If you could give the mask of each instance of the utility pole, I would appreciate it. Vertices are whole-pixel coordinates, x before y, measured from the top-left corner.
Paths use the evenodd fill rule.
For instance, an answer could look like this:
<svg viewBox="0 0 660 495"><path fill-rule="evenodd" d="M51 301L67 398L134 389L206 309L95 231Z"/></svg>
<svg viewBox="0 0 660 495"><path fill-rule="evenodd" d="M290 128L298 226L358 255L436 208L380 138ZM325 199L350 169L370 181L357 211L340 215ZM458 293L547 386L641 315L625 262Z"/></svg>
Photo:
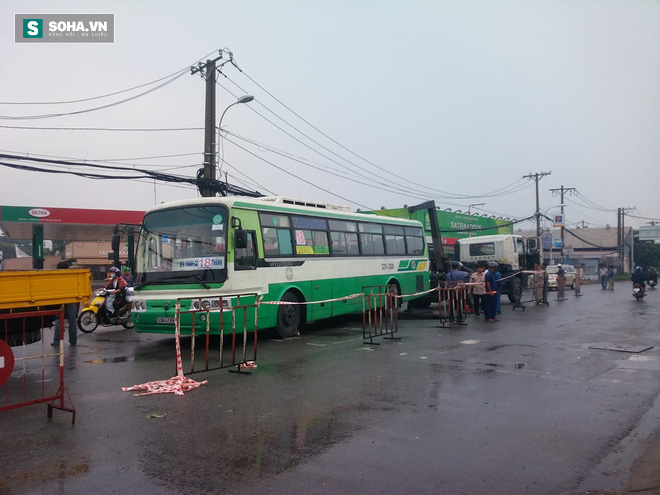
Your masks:
<svg viewBox="0 0 660 495"><path fill-rule="evenodd" d="M535 215L536 217L537 231L536 235L537 235L539 245L541 245L541 239L540 214L539 193L539 189L538 184L540 179L546 176L551 174L551 170L550 172L544 172L532 174L531 173L522 177L525 178L534 179L536 183L536 211Z"/></svg>
<svg viewBox="0 0 660 495"><path fill-rule="evenodd" d="M625 249L625 215L628 210L632 210L633 208L622 207L617 209L617 271L620 274L624 273ZM632 272L632 265L631 270Z"/></svg>
<svg viewBox="0 0 660 495"><path fill-rule="evenodd" d="M561 241L560 258L563 263L564 261L564 237L565 233L564 204L564 193L568 192L572 195L573 191L577 190L574 188L566 188L562 185L559 189L549 189L555 196L559 190L560 194L560 200L562 220L561 233Z"/></svg>
<svg viewBox="0 0 660 495"><path fill-rule="evenodd" d="M215 125L216 111L216 98L215 94L216 84L216 62L223 58L222 51L219 56L212 60L208 60L204 63L200 62L196 67L191 67L191 74L199 73L206 83L205 110L205 131L204 154L204 160L202 172L202 177L206 185L204 187L198 186L202 197L214 197L216 193L214 189L208 187L209 181L214 181L216 178L216 129Z"/></svg>

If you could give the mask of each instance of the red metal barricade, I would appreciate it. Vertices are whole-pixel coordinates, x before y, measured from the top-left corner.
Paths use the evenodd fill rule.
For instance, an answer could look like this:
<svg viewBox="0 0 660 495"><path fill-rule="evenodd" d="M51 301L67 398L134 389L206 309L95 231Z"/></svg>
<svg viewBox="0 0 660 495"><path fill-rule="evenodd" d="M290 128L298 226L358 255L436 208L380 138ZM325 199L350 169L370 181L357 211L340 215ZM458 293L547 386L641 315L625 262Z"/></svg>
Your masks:
<svg viewBox="0 0 660 495"><path fill-rule="evenodd" d="M256 367L257 351L258 307L258 296L256 293L199 298L195 299L185 298L177 299L176 303L175 324L179 333L181 315L192 314L190 362L190 369L186 375L204 371L208 371L225 368L234 368L229 372L250 373L248 369ZM199 333L197 325L199 319L205 322L203 331L205 336L204 365L203 369L195 369L195 357L196 337ZM210 315L219 312L219 325L212 334L219 334L218 356L215 360L211 353L211 320ZM225 333L223 330L228 317L232 327L230 357L225 357L226 352L224 346ZM237 312L242 315L243 327L237 335L236 318ZM237 336L242 335L242 347L238 360L236 355L237 347ZM254 308L254 324L249 326L248 313L249 308ZM252 341L252 359L248 360L248 340ZM190 309L184 310L181 305L184 300L187 306L190 302ZM253 303L248 304L242 303L247 299L253 299ZM249 336L250 330L253 334L252 340ZM232 306L232 300L236 300L236 304Z"/></svg>
<svg viewBox="0 0 660 495"><path fill-rule="evenodd" d="M380 345L372 341L374 337L382 337L389 340L397 340L401 337L394 337L394 333L398 332L398 310L397 285L362 286L363 314L363 338L365 344L374 345Z"/></svg>
<svg viewBox="0 0 660 495"><path fill-rule="evenodd" d="M462 283L454 283L454 285L446 282L438 282L438 301L439 303L438 314L443 329L446 323L451 323L455 325L466 325L465 308L468 298L468 294L467 287Z"/></svg>
<svg viewBox="0 0 660 495"><path fill-rule="evenodd" d="M43 403L48 404L47 415L51 419L53 408L72 412L72 424L75 424L76 412L65 384L64 371L64 309L37 310L32 311L0 314L0 351L0 390L4 389L2 394L4 404L0 404L0 412ZM44 336L44 318L48 316L56 316L60 321L60 345L57 352L52 352L46 348L46 340ZM7 343L9 339L9 324L10 320L21 321L22 329L22 344L13 348L20 349L21 355L16 357L11 347ZM41 341L26 345L26 318L41 318L40 333ZM47 380L46 368L53 367L48 359L59 356L59 365L58 370L59 380ZM54 392L55 384L59 385L58 390Z"/></svg>

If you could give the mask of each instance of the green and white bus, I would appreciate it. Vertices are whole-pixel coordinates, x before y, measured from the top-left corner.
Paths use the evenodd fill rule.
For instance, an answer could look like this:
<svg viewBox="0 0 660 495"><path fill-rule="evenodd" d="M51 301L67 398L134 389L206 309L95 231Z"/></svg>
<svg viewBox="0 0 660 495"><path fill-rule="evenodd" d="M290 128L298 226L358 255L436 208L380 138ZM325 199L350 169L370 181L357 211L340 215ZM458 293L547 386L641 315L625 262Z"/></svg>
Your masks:
<svg viewBox="0 0 660 495"><path fill-rule="evenodd" d="M303 304L261 305L258 311L258 329L276 327L282 338L294 335L302 324L347 313L362 311L362 298L340 299L363 291L362 287L393 284L402 295L428 290L428 253L421 222L352 212L350 208L277 197L245 198L239 196L192 199L161 204L146 213L140 230L135 263L135 291L132 314L137 332L174 333L175 300L190 297L180 308L184 311L201 306L219 305L219 296L256 293L266 301L298 302ZM181 333L190 333L193 317L203 319L195 326L200 329L206 313L184 313L181 317ZM219 332L219 311L209 313L211 331Z"/></svg>

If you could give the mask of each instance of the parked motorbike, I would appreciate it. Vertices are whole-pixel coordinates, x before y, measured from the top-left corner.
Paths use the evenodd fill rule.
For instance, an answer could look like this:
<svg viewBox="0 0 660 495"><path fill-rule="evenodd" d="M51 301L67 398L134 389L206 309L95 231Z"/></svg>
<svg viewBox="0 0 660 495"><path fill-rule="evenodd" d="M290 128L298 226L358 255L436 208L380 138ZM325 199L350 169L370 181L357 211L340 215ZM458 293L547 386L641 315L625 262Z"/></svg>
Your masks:
<svg viewBox="0 0 660 495"><path fill-rule="evenodd" d="M641 301L645 296L646 295L644 289L642 285L638 283L634 283L633 286L633 295L637 301Z"/></svg>
<svg viewBox="0 0 660 495"><path fill-rule="evenodd" d="M127 288L127 295L126 300L118 312L118 316L112 316L106 307L106 300L110 295L106 289L97 290L94 297L86 308L84 308L78 317L77 322L78 328L85 333L92 333L99 325L106 326L122 325L125 329L132 329L134 325L131 318L132 301L132 297L129 296L129 292L132 292L132 288Z"/></svg>

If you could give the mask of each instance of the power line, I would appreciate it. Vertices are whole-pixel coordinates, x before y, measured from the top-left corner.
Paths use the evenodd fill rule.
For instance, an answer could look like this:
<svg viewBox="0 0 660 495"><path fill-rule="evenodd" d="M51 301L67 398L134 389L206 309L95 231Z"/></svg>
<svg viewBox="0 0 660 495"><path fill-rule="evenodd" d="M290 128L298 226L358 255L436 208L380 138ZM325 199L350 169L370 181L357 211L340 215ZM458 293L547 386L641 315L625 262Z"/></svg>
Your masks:
<svg viewBox="0 0 660 495"><path fill-rule="evenodd" d="M304 122L342 148L373 166L380 172L385 172L403 181L425 189L426 191L417 190L400 184L399 190L406 190L415 194L422 194L426 198L432 193L435 198L446 200L474 199L497 196L499 190L479 196L471 195L460 195L443 191L418 183L397 175L354 153L321 131L288 107L271 93L247 75L232 61L233 65L267 94ZM373 173L331 150L306 134L284 119L260 101L256 101L262 107L297 132L336 157L354 166L368 175L357 172L316 150L293 135L253 108L251 110L272 125L307 148L359 177L374 181ZM225 74L220 72L223 76L243 92L248 91ZM234 97L237 96L225 86L218 82L217 84ZM386 186L389 184L378 181L382 185ZM502 190L512 186L506 186Z"/></svg>
<svg viewBox="0 0 660 495"><path fill-rule="evenodd" d="M182 72L159 85L146 91L122 100L104 105L83 110L50 114L33 115L23 116L6 116L0 115L0 119L5 120L33 120L51 118L88 113L112 107L134 100L158 90L172 83L187 73L183 70Z"/></svg>
<svg viewBox="0 0 660 495"><path fill-rule="evenodd" d="M93 127L44 127L20 126L0 125L0 128L26 130L71 131L96 131L119 132L157 132L180 131L197 131L202 130L205 128L195 127L171 128L115 128Z"/></svg>
<svg viewBox="0 0 660 495"><path fill-rule="evenodd" d="M179 72L188 70L189 64L185 67L170 74L162 77L153 81L129 88L111 93L106 94L82 99L62 101L40 102L0 102L0 105L49 105L66 104L77 103L95 100L96 99L100 99L128 92L148 86L169 78L179 73ZM202 60L216 51L214 51L197 60L196 63L200 60Z"/></svg>

